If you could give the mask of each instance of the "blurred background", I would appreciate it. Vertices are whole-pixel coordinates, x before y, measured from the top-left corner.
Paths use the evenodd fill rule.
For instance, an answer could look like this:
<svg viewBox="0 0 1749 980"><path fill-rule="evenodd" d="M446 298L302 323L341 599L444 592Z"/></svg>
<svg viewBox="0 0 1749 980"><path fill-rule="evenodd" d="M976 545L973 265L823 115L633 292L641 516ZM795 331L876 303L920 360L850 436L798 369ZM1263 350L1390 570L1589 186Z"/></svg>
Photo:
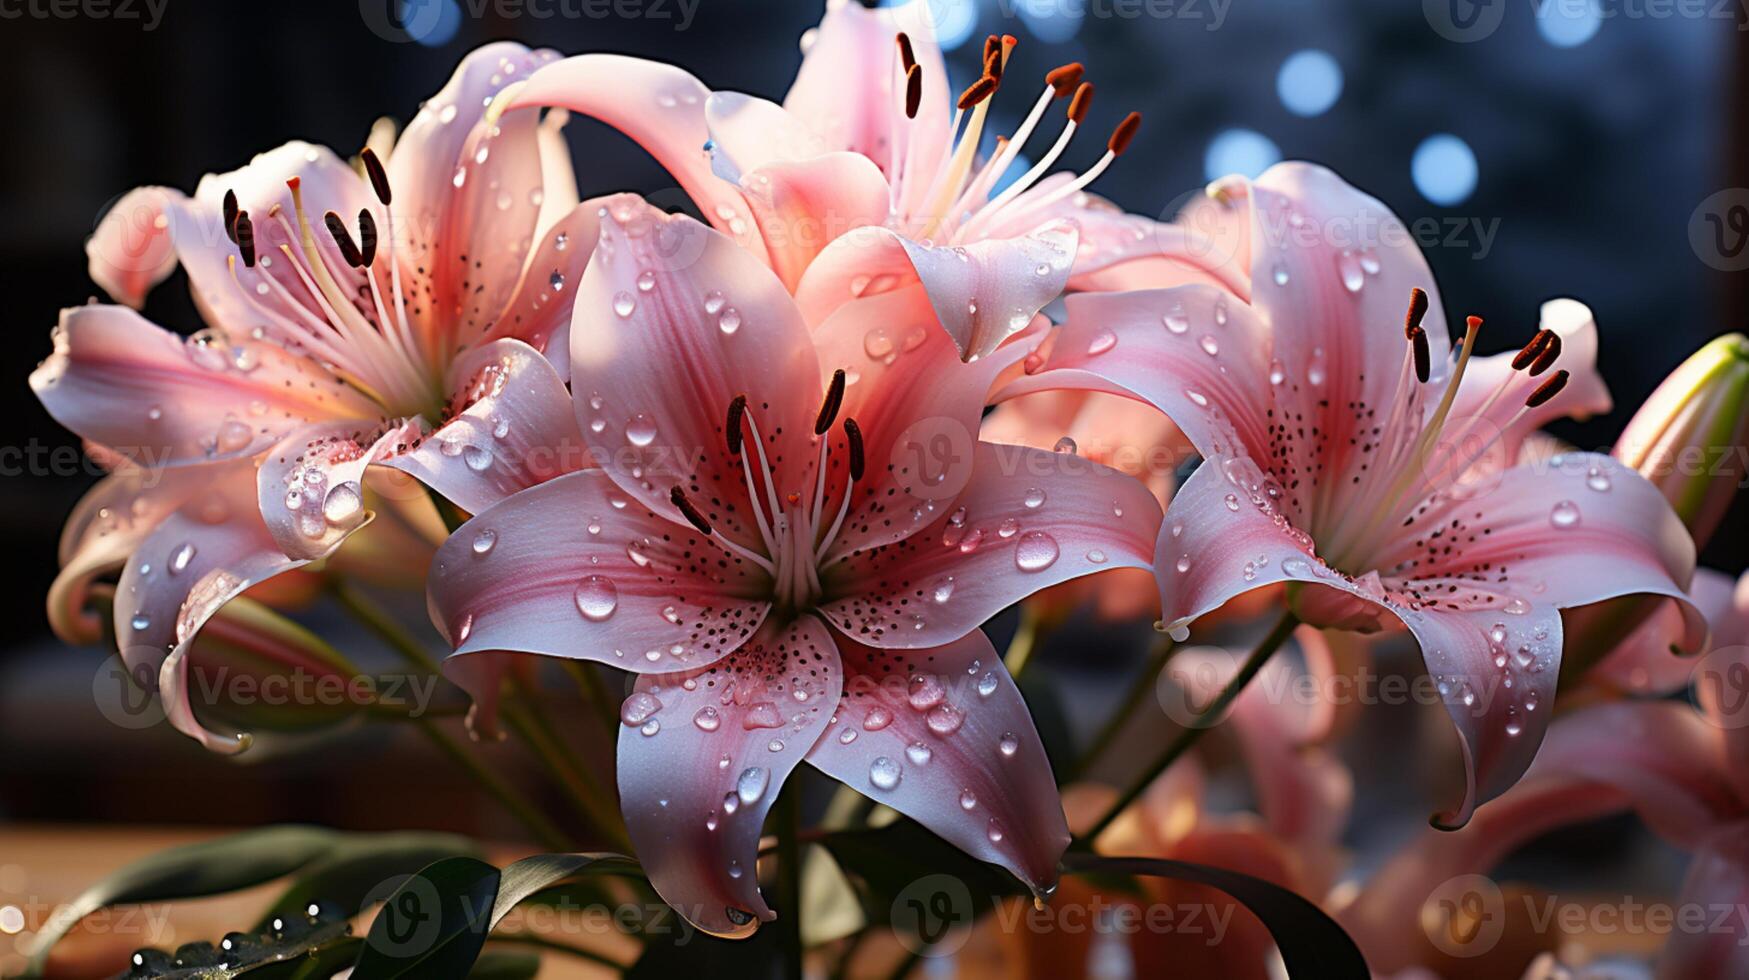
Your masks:
<svg viewBox="0 0 1749 980"><path fill-rule="evenodd" d="M1605 448L1642 397L1696 346L1749 320L1744 243L1714 239L1706 215L1748 205L1749 161L1749 9L1741 2L1660 5L1575 0L934 0L956 87L973 78L983 35L1003 31L1021 39L1008 73L1032 77L1068 60L1084 61L1100 92L1089 125L1101 132L1134 108L1146 117L1136 144L1092 189L1136 213L1168 216L1209 178L1296 158L1322 162L1393 207L1420 237L1451 315L1482 314L1498 329L1482 343L1490 353L1529 336L1543 300L1573 295L1593 307L1604 338L1601 360L1617 411L1557 433L1583 448ZM710 85L780 99L801 58L798 40L822 13L818 0L667 0L628 20L586 0L327 0L0 1L0 64L12 150L0 155L0 255L11 327L0 376L6 446L21 447L0 474L0 528L14 583L0 593L7 633L0 651L0 821L233 824L298 818L364 829L417 825L492 833L471 793L427 777L443 763L384 726L350 735L349 752L406 753L415 764L366 788L334 775L332 755L224 763L162 725L139 733L106 723L91 694L104 652L68 649L49 635L42 609L62 520L95 476L89 467L39 464L75 441L43 412L26 385L60 309L94 295L81 246L113 198L142 183L192 189L204 172L228 170L293 137L354 153L379 115L406 120L472 46L501 37L571 52L614 51L680 63ZM664 188L671 182L633 143L585 119L569 126L582 194ZM1094 679L1069 671L1132 657L1148 640L1126 631L1069 631L1041 656L1040 668L1099 695ZM1740 504L1703 559L1735 576L1749 560L1749 525ZM146 314L183 333L200 328L181 273L153 294ZM1031 85L997 99L994 130L1007 131L1030 104ZM1063 162L1080 170L1104 148L1083 139Z"/></svg>

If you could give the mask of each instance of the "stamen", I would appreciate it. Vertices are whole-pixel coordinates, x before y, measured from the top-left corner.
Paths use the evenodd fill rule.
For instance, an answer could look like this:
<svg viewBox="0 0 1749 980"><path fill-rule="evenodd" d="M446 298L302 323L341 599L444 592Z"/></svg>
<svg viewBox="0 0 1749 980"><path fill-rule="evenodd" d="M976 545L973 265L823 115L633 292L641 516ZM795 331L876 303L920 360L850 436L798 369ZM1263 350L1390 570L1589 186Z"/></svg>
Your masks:
<svg viewBox="0 0 1749 980"><path fill-rule="evenodd" d="M328 211L324 217L325 224L333 240L341 252L343 258L352 268L361 268L364 264L364 260L357 244L353 241L345 223L336 212Z"/></svg>
<svg viewBox="0 0 1749 980"><path fill-rule="evenodd" d="M1424 384L1428 382L1430 375L1430 346L1426 332L1421 326L1414 326L1410 328L1410 338L1413 348L1415 370L1418 381Z"/></svg>
<svg viewBox="0 0 1749 980"><path fill-rule="evenodd" d="M1528 373L1530 377L1537 377L1544 373L1560 356L1562 345L1559 335L1549 332L1548 341L1544 344L1541 352L1530 365Z"/></svg>
<svg viewBox="0 0 1749 980"><path fill-rule="evenodd" d="M1405 322L1405 335L1413 339L1414 332L1421 329L1421 325L1429 308L1429 300L1427 294L1419 287L1413 287L1411 291L1411 299Z"/></svg>
<svg viewBox="0 0 1749 980"><path fill-rule="evenodd" d="M963 111L979 105L995 92L998 86L998 79L986 73L962 92L957 103L957 108Z"/></svg>
<svg viewBox="0 0 1749 980"><path fill-rule="evenodd" d="M670 499L674 505L691 524L703 534L708 535L713 535L713 530L709 522L701 512L691 503L680 486L676 485L671 488Z"/></svg>
<svg viewBox="0 0 1749 980"><path fill-rule="evenodd" d="M732 400L728 409L725 432L729 454L737 456L741 454L743 441L742 422L746 411L747 399L746 394L739 394Z"/></svg>
<svg viewBox="0 0 1749 980"><path fill-rule="evenodd" d="M1067 109L1067 115L1070 121L1078 125L1083 121L1089 109L1094 92L1094 86L1087 82L1082 82L1077 87Z"/></svg>
<svg viewBox="0 0 1749 980"><path fill-rule="evenodd" d="M1061 99L1072 95L1080 83L1085 71L1084 66L1078 62L1072 62L1049 71L1045 77L1046 83L1052 88L1055 99Z"/></svg>
<svg viewBox="0 0 1749 980"><path fill-rule="evenodd" d="M373 266L378 240L377 230L374 218L368 209L361 209L358 216L360 232L361 257L363 266ZM387 322L386 315L383 322Z"/></svg>
<svg viewBox="0 0 1749 980"><path fill-rule="evenodd" d="M917 64L911 42L906 32L900 32L895 36L903 70L908 74Z"/></svg>
<svg viewBox="0 0 1749 980"><path fill-rule="evenodd" d="M238 201L234 191L227 188L223 201L223 215L224 229L227 236L234 245L238 242L235 231L235 223L239 212Z"/></svg>
<svg viewBox="0 0 1749 980"><path fill-rule="evenodd" d="M1108 150L1114 157L1122 155L1133 140L1139 128L1141 121L1141 113L1132 111L1125 118L1114 130L1108 141Z"/></svg>
<svg viewBox="0 0 1749 980"><path fill-rule="evenodd" d="M859 426L853 418L845 418L843 427L847 440L847 447L849 455L849 470L852 482L861 480L865 472L866 463L863 438Z"/></svg>
<svg viewBox="0 0 1749 980"><path fill-rule="evenodd" d="M984 73L993 77L1000 78L1001 66L1002 38L993 34L987 36L982 53L982 60Z"/></svg>
<svg viewBox="0 0 1749 980"><path fill-rule="evenodd" d="M915 119L920 107L922 95L922 74L920 65L913 64L907 69L906 80L906 91L905 114L907 119Z"/></svg>
<svg viewBox="0 0 1749 980"><path fill-rule="evenodd" d="M376 196L383 205L390 205L392 198L391 188L384 167L373 149L366 147L360 152L361 159Z"/></svg>
<svg viewBox="0 0 1749 980"><path fill-rule="evenodd" d="M816 420L814 431L816 435L823 435L829 430L836 418L842 403L846 382L846 372L842 369L837 369L834 373Z"/></svg>
<svg viewBox="0 0 1749 980"><path fill-rule="evenodd" d="M1558 372L1529 395L1525 403L1525 408L1537 408L1551 400L1563 390L1569 379L1569 372L1563 369Z"/></svg>
<svg viewBox="0 0 1749 980"><path fill-rule="evenodd" d="M234 222L234 238L246 267L255 268L257 258L254 238L253 225L247 211L239 211Z"/></svg>
<svg viewBox="0 0 1749 980"><path fill-rule="evenodd" d="M1511 363L1512 370L1521 371L1531 364L1541 352L1552 332L1548 330L1544 329L1538 331L1513 359Z"/></svg>

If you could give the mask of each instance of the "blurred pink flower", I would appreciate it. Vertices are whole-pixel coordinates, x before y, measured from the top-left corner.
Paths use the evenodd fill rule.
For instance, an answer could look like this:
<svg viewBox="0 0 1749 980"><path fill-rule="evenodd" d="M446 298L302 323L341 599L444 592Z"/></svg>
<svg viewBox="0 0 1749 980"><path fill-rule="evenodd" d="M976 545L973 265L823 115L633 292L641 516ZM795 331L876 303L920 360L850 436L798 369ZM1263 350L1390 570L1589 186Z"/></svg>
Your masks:
<svg viewBox="0 0 1749 980"><path fill-rule="evenodd" d="M1019 128L981 164L975 157L997 85L1018 84L1002 72L1015 39L990 37L985 50L985 77L954 99L931 24L930 3L918 2L871 10L852 2L831 2L821 24L805 38L806 58L782 105L735 92L713 92L685 71L664 64L602 53L571 57L541 70L503 102L507 107L560 106L600 119L636 139L671 172L713 225L762 258L790 290L806 323L816 327L844 302L924 282L933 309L964 357L987 356L1065 288L1119 288L1133 273L1152 283L1230 280L1210 242L1177 226L1129 215L1082 190L1122 153L1140 120L1132 113L1111 133L1106 154L1084 174L1047 173L1083 122L1093 92L1076 63L1052 72ZM1018 166L1020 151L1057 101L1067 108L1061 133L1033 166L998 193L996 183Z"/></svg>
<svg viewBox="0 0 1749 980"><path fill-rule="evenodd" d="M1296 612L1314 624L1371 630L1400 624L1414 633L1461 736L1465 777L1460 800L1437 818L1446 825L1464 824L1477 804L1509 788L1535 755L1553 701L1562 645L1561 609L1632 592L1683 598L1688 650L1699 645L1705 625L1683 595L1694 570L1694 543L1656 488L1609 456L1575 453L1538 465L1514 465L1523 437L1551 418L1606 409L1609 397L1594 370L1596 331L1583 305L1559 300L1544 306L1544 327L1520 354L1471 359L1480 321L1472 317L1461 348L1448 357L1445 319L1428 269L1412 236L1383 205L1316 166L1284 163L1252 183L1225 181L1216 192L1249 223L1250 281L1239 297L1205 286L1069 297L1069 317L1040 369L1013 384L1007 394L1064 386L1095 386L1145 400L1169 414L1206 460L1172 498L1155 556L1164 619L1175 632L1243 592L1289 582Z"/></svg>
<svg viewBox="0 0 1749 980"><path fill-rule="evenodd" d="M1674 701L1619 701L1582 708L1557 720L1523 780L1456 833L1428 833L1393 857L1338 916L1378 972L1407 968L1416 956L1415 923L1446 882L1459 875L1486 874L1514 850L1552 830L1633 808L1657 836L1695 855L1676 908L1713 910L1704 929L1672 929L1657 963L1659 977L1749 976L1749 937L1738 917L1715 919L1718 909L1740 909L1749 898L1749 576L1742 578L1727 602L1711 609L1712 651L1694 666L1698 710Z"/></svg>
<svg viewBox="0 0 1749 980"><path fill-rule="evenodd" d="M263 154L236 172L205 177L193 198L160 186L132 191L113 208L87 246L94 280L131 307L180 263L209 328L184 340L124 306L94 304L65 310L54 334L55 351L32 376L31 385L54 418L121 461L70 521L49 615L64 636L90 636L80 609L92 578L121 566L114 608L117 641L131 672L153 675L175 727L219 751L246 748L248 735L209 731L197 720L186 695L186 652L199 628L223 603L256 583L329 555L368 520L365 468L380 461L414 475L469 511L585 460L552 460L536 468L524 447L579 441L568 412L542 418L537 395L563 393L563 359L555 369L537 350L568 329L568 298L593 247L597 205L578 205L564 173L569 159L533 111L483 120L494 93L555 56L502 42L472 52L406 129L385 167L367 149L363 177L322 147L294 142Z"/></svg>
<svg viewBox="0 0 1749 980"><path fill-rule="evenodd" d="M622 806L636 848L662 898L714 934L745 935L771 913L760 896L754 867L762 821L791 771L803 760L916 820L974 856L1006 866L1036 890L1049 891L1068 837L1049 766L1022 698L979 626L997 611L1040 588L1104 568L1148 566L1160 507L1140 482L1081 459L975 440L990 387L1033 346L1030 333L973 364L963 364L912 289L849 305L811 332L779 279L727 236L624 195L606 203L597 250L579 286L570 352L575 417L600 468L568 474L487 507L440 548L430 579L430 608L457 649L445 668L490 709L503 651L598 661L641 674L623 707L618 769Z"/></svg>

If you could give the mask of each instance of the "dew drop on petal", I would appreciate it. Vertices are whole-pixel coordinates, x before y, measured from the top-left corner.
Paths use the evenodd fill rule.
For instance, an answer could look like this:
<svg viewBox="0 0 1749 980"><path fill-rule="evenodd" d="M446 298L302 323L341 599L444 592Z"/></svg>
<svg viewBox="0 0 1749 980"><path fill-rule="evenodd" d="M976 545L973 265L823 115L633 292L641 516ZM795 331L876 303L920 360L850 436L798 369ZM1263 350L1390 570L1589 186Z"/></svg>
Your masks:
<svg viewBox="0 0 1749 980"><path fill-rule="evenodd" d="M1005 757L1012 757L1018 752L1019 746L1019 741L1016 735L1010 732L1002 735L999 741L998 746L1000 753Z"/></svg>
<svg viewBox="0 0 1749 980"><path fill-rule="evenodd" d="M195 557L197 550L194 544L185 542L172 554L168 566L171 574L178 574L185 570Z"/></svg>
<svg viewBox="0 0 1749 980"><path fill-rule="evenodd" d="M743 804L753 804L762 797L769 783L769 773L761 767L749 767L741 772L736 783L736 795Z"/></svg>
<svg viewBox="0 0 1749 980"><path fill-rule="evenodd" d="M348 481L339 484L330 489L323 501L323 516L329 523L338 524L344 522L356 516L362 509L362 496L356 483Z"/></svg>
<svg viewBox="0 0 1749 980"><path fill-rule="evenodd" d="M615 294L612 303L612 307L617 316L623 318L630 318L636 307L636 301L630 292L620 291Z"/></svg>
<svg viewBox="0 0 1749 980"><path fill-rule="evenodd" d="M716 707L708 705L699 709L694 715L693 722L698 729L707 733L717 731L722 723L720 713Z"/></svg>
<svg viewBox="0 0 1749 980"><path fill-rule="evenodd" d="M884 707L877 706L869 709L862 722L862 727L868 731L880 731L893 723L893 714Z"/></svg>
<svg viewBox="0 0 1749 980"><path fill-rule="evenodd" d="M994 672L986 672L978 681L976 689L979 696L987 698L993 695L998 688L999 682Z"/></svg>
<svg viewBox="0 0 1749 980"><path fill-rule="evenodd" d="M1578 506L1572 500L1562 500L1554 505L1550 513L1550 522L1553 527L1563 529L1574 527L1580 522L1580 514Z"/></svg>
<svg viewBox="0 0 1749 980"><path fill-rule="evenodd" d="M497 536L495 531L488 529L480 532L476 535L472 543L472 550L475 555L484 556L490 553L496 544Z"/></svg>
<svg viewBox="0 0 1749 980"><path fill-rule="evenodd" d="M977 805L977 798L971 790L967 789L962 791L959 797L959 804L962 809L968 811L974 809Z"/></svg>
<svg viewBox="0 0 1749 980"><path fill-rule="evenodd" d="M1117 335L1112 331L1108 329L1101 331L1093 337L1088 346L1087 353L1096 356L1108 352L1117 345Z"/></svg>
<svg viewBox="0 0 1749 980"><path fill-rule="evenodd" d="M622 702L620 717L621 723L629 727L641 726L662 708L660 700L647 691L639 691L632 694Z"/></svg>
<svg viewBox="0 0 1749 980"><path fill-rule="evenodd" d="M905 750L907 759L915 766L921 766L927 764L933 757L933 750L926 744L919 741L908 745Z"/></svg>
<svg viewBox="0 0 1749 980"><path fill-rule="evenodd" d="M1049 568L1059 558L1060 550L1055 539L1048 533L1041 531L1030 531L1021 536L1016 546L1015 563L1020 570L1028 572L1037 572Z"/></svg>
<svg viewBox="0 0 1749 980"><path fill-rule="evenodd" d="M899 784L902 776L902 768L898 763L887 757L882 756L874 759L870 765L870 782L877 788L883 790L892 790Z"/></svg>
<svg viewBox="0 0 1749 980"><path fill-rule="evenodd" d="M1074 454L1079 450L1076 441L1072 438L1065 435L1057 440L1053 446L1053 452L1060 453Z"/></svg>
<svg viewBox="0 0 1749 980"><path fill-rule="evenodd" d="M1005 838L1005 828L1003 824L995 818L991 818L988 823L986 833L989 840L993 843L999 843Z"/></svg>
<svg viewBox="0 0 1749 980"><path fill-rule="evenodd" d="M575 592L575 602L581 614L590 621L601 622L612 616L617 607L618 599L617 587L607 578L597 575L591 575L584 578L579 584Z"/></svg>
<svg viewBox="0 0 1749 980"><path fill-rule="evenodd" d="M656 437L656 424L647 414L639 413L626 420L625 433L627 440L636 446L642 447L650 445Z"/></svg>

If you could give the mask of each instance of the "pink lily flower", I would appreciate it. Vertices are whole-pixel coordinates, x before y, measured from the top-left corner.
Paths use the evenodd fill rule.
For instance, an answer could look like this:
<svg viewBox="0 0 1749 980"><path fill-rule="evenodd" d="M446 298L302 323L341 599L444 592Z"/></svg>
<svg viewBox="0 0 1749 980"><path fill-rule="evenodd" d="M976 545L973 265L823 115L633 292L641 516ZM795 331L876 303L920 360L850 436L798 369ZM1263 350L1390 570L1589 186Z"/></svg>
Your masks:
<svg viewBox="0 0 1749 980"><path fill-rule="evenodd" d="M1098 386L1147 401L1170 415L1206 459L1172 499L1155 555L1164 619L1174 633L1241 593L1279 583L1291 583L1296 610L1307 623L1365 630L1402 626L1414 634L1461 737L1465 777L1460 799L1435 819L1453 827L1516 780L1536 753L1553 702L1562 646L1560 609L1636 592L1682 599L1688 650L1698 647L1705 625L1684 594L1694 569L1694 543L1659 492L1630 469L1606 456L1574 452L1540 465L1514 465L1522 439L1551 418L1606 409L1609 397L1593 367L1597 336L1587 309L1569 300L1545 305L1543 328L1519 355L1473 358L1481 320L1472 317L1460 347L1449 354L1443 313L1427 266L1408 231L1384 206L1317 166L1284 163L1252 183L1225 182L1219 193L1248 223L1249 284L1237 295L1204 286L1069 297L1069 316L1040 372L1015 383L1008 394L1073 385Z"/></svg>
<svg viewBox="0 0 1749 980"><path fill-rule="evenodd" d="M811 332L779 278L729 237L625 195L603 208L599 246L579 285L569 345L575 418L601 468L566 474L484 509L439 549L428 585L434 618L455 645L449 674L489 701L502 651L604 662L641 675L623 708L617 772L627 827L654 885L665 900L712 934L744 936L772 914L759 894L754 867L762 822L784 782L802 760L913 818L976 857L1003 865L1040 893L1051 889L1068 836L1048 764L1020 694L979 625L1032 591L1107 567L1147 567L1160 507L1140 482L1071 456L974 440L990 387L1032 347L1031 333L972 364L961 364L948 340L904 293L846 307Z"/></svg>
<svg viewBox="0 0 1749 980"><path fill-rule="evenodd" d="M1015 39L991 37L985 46L985 75L963 93L949 93L945 68L924 1L879 9L833 0L817 30L804 38L805 59L782 105L737 92L713 92L678 67L614 55L585 54L545 67L503 101L506 107L561 106L600 119L633 137L672 173L713 225L761 257L791 291L807 324L816 327L843 303L924 283L929 303L964 358L988 355L1066 288L1110 288L1136 274L1158 281L1228 281L1232 275L1210 262L1215 250L1199 236L1173 225L1128 215L1083 190L1126 149L1140 121L1133 112L1111 133L1106 154L1084 174L1047 173L1085 121L1092 94L1078 63L1052 71L1022 122L986 161L976 157L998 87L1020 83L1002 74ZM1056 124L1053 103L1064 107L1060 133L1033 166L998 193L997 181L1023 166L1019 155L1035 132Z"/></svg>
<svg viewBox="0 0 1749 980"><path fill-rule="evenodd" d="M117 641L130 670L154 677L176 728L223 753L246 748L248 735L207 730L188 704L186 654L201 625L227 600L262 581L326 557L368 521L365 470L377 462L412 474L469 512L586 460L527 454L528 445L581 445L569 412L542 417L540 396L563 393L563 372L538 351L569 328L567 300L594 245L596 206L577 204L553 125L532 112L483 119L494 94L555 56L504 42L473 51L407 128L386 165L366 149L363 177L324 148L291 142L228 174L206 177L193 197L155 186L124 197L88 244L92 276L130 307L180 263L210 328L184 340L123 306L94 304L65 310L54 334L55 351L32 376L32 387L55 419L126 462L87 497L70 524L62 576L51 596L51 619L75 636L85 631L78 612L92 578L122 567L114 605Z"/></svg>
<svg viewBox="0 0 1749 980"><path fill-rule="evenodd" d="M1447 880L1459 874L1485 874L1519 847L1548 831L1633 809L1657 836L1694 855L1677 907L1735 908L1749 899L1749 716L1742 679L1749 660L1749 579L1748 575L1707 611L1712 627L1711 652L1694 673L1699 710L1671 701L1620 701L1591 706L1562 717L1551 726L1543 748L1523 780L1458 832L1427 834L1381 868L1338 917L1378 972L1413 966L1418 944L1403 939L1418 932L1414 920ZM1660 977L1749 976L1749 936L1734 917L1725 929L1673 930L1657 962Z"/></svg>

